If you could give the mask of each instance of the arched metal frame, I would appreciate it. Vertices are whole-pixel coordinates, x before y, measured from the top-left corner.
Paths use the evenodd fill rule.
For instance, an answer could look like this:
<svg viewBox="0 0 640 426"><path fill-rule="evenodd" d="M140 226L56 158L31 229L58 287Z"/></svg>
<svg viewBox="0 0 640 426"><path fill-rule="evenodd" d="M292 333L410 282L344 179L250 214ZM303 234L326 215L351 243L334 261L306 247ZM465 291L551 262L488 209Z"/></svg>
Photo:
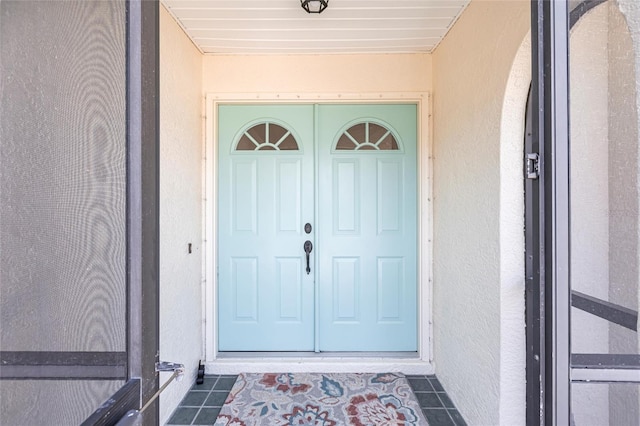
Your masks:
<svg viewBox="0 0 640 426"><path fill-rule="evenodd" d="M554 425L571 423L571 382L595 381L607 383L624 382L640 382L640 355L590 354L570 354L570 310L572 306L636 331L639 313L571 290L569 278L570 265L569 188L569 31L589 11L609 0L587 0L580 3L569 13L567 0L533 0L532 5L532 84L527 102L524 163L525 187L526 304L527 424Z"/></svg>

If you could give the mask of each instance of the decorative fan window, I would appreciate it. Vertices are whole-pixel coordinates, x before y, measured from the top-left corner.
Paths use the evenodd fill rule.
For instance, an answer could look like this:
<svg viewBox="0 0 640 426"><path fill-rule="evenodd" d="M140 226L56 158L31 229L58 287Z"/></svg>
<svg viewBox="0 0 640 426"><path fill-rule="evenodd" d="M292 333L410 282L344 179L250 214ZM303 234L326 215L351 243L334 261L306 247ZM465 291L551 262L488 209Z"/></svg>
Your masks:
<svg viewBox="0 0 640 426"><path fill-rule="evenodd" d="M299 149L298 144L291 132L279 125L274 123L267 122L255 125L244 132L237 144L236 150L241 151L269 150L274 151L286 150L290 151Z"/></svg>
<svg viewBox="0 0 640 426"><path fill-rule="evenodd" d="M346 130L340 138L336 146L336 150L399 150L398 143L390 130L378 124L369 122L363 122L355 125Z"/></svg>

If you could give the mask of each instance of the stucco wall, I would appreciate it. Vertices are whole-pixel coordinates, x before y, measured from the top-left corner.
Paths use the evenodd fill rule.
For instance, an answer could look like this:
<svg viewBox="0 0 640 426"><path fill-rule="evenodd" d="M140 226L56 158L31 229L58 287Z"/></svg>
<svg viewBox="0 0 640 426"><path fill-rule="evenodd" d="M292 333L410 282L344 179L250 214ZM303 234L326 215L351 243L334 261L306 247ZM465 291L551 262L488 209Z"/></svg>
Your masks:
<svg viewBox="0 0 640 426"><path fill-rule="evenodd" d="M505 102L505 93L516 55L530 27L530 2L523 0L505 2L476 0L472 2L435 52L433 59L434 138L434 343L436 372L458 408L469 424L524 424L524 328L519 340L502 348L510 354L501 353L501 312L508 309L520 324L524 324L524 283L502 269L505 253L523 252L522 228L514 233L514 226L501 226L501 200L502 173L514 173L512 168L501 169L501 155L510 155L514 150L501 152L501 130L510 124L502 122L503 109L510 106ZM517 140L502 142L522 146L523 126ZM518 107L524 118L525 96ZM501 363L514 363L514 368L504 369ZM502 286L511 286L510 290L503 294ZM517 127L523 123L511 123Z"/></svg>
<svg viewBox="0 0 640 426"><path fill-rule="evenodd" d="M526 110L523 106L528 97L531 80L531 38L529 33L520 46L513 62L503 101L500 136L500 302L500 390L499 415L500 423L506 425L522 425L525 414L526 389L523 381L526 367L525 351L525 319L523 311L524 261L522 250L524 246L524 214L522 170Z"/></svg>
<svg viewBox="0 0 640 426"><path fill-rule="evenodd" d="M431 54L380 54L376 55L269 55L259 56L225 55L205 56L203 70L203 89L205 93L320 93L324 94L398 92L425 92L431 90Z"/></svg>
<svg viewBox="0 0 640 426"><path fill-rule="evenodd" d="M202 192L202 56L164 8L161 8L160 27L160 263L160 356L161 360L185 363L186 375L183 381L173 383L161 394L160 417L162 425L195 381L198 362L202 357ZM168 374L161 374L161 383L167 379ZM188 253L188 246L191 242L192 254Z"/></svg>

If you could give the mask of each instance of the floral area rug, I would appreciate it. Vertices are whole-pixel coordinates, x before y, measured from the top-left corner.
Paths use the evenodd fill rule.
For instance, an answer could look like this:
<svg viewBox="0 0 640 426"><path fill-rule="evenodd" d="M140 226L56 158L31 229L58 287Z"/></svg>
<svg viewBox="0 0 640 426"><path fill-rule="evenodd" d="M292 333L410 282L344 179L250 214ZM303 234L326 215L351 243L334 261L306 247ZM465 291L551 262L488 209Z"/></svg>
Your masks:
<svg viewBox="0 0 640 426"><path fill-rule="evenodd" d="M364 426L392 426L427 425L415 396L406 378L401 374L392 373L378 374L240 374L215 422L215 426L296 425L337 426L345 425Z"/></svg>

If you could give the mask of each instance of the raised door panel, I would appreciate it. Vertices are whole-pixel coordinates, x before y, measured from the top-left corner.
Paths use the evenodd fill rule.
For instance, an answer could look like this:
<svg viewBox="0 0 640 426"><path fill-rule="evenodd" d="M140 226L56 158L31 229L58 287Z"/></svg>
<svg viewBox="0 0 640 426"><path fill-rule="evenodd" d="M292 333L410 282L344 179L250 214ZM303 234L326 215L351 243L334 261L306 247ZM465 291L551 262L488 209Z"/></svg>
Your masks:
<svg viewBox="0 0 640 426"><path fill-rule="evenodd" d="M232 224L232 232L234 236L246 234L257 235L257 216L258 218L257 205L257 159L244 159L242 160L232 160L231 165L231 169L232 177L230 181L230 188L232 200L229 206L231 209L230 216Z"/></svg>
<svg viewBox="0 0 640 426"><path fill-rule="evenodd" d="M317 274L319 301L319 345L321 351L417 351L417 169L417 111L415 105L319 105L318 109L319 201L318 212L319 270Z"/></svg>
<svg viewBox="0 0 640 426"><path fill-rule="evenodd" d="M304 222L313 222L314 207L313 162L313 107L301 105L224 105L219 108L218 151L218 199L219 207L218 230L218 345L220 351L314 351L314 275L305 273L304 241L309 237L303 231Z"/></svg>
<svg viewBox="0 0 640 426"><path fill-rule="evenodd" d="M333 298L331 307L327 307L333 314L332 322L339 323L356 323L360 322L360 311L359 307L360 297L360 274L359 259L354 257L350 258L345 257L339 258L333 257L332 283L333 287Z"/></svg>

